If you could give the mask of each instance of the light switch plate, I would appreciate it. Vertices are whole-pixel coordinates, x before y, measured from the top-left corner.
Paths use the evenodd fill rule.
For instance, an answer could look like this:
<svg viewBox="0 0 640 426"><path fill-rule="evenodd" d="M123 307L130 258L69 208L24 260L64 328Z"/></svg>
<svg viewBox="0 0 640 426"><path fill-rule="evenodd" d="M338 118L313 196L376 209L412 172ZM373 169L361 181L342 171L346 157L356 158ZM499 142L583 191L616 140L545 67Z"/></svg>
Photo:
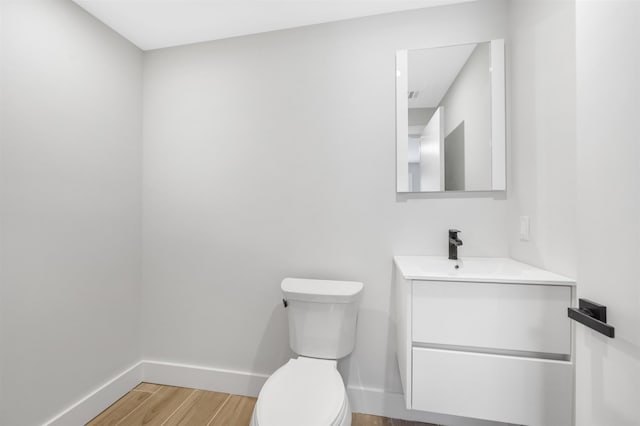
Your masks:
<svg viewBox="0 0 640 426"><path fill-rule="evenodd" d="M525 241L529 241L530 237L530 221L529 216L520 216L520 230L519 232L520 236L520 240Z"/></svg>

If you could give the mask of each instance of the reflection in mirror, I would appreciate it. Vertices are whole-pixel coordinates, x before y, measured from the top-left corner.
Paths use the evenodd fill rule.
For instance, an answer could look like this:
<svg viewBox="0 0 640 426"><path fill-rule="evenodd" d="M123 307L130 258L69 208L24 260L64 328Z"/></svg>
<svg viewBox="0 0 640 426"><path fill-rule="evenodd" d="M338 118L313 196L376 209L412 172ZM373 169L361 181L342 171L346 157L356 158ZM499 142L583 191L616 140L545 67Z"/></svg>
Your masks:
<svg viewBox="0 0 640 426"><path fill-rule="evenodd" d="M467 191L505 190L504 89L504 45L502 40L487 42L435 48L398 51L397 59L397 192Z"/></svg>

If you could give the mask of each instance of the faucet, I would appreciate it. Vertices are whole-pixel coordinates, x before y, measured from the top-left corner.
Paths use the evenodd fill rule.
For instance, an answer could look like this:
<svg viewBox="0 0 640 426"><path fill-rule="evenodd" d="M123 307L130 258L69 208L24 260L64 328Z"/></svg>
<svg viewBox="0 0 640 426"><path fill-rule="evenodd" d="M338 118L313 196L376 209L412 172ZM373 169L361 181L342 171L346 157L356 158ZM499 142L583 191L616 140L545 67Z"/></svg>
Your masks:
<svg viewBox="0 0 640 426"><path fill-rule="evenodd" d="M459 239L457 234L461 232L461 231L454 229L449 229L448 231L449 239L449 243L448 247L449 247L448 259L454 260L458 260L458 246L464 245L463 244L462 240Z"/></svg>

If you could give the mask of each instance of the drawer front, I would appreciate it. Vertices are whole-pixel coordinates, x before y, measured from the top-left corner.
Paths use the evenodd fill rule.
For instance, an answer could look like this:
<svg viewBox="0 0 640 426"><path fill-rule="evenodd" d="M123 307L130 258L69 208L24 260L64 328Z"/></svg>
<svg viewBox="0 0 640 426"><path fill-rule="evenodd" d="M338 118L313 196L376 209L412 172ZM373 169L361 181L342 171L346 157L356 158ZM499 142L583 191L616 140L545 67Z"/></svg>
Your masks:
<svg viewBox="0 0 640 426"><path fill-rule="evenodd" d="M569 362L433 349L413 348L413 385L412 408L424 411L533 426L570 426L572 421L572 366Z"/></svg>
<svg viewBox="0 0 640 426"><path fill-rule="evenodd" d="M570 324L567 314L567 309L571 304L571 288L567 286L552 286L486 283L413 281L412 332L412 340L417 343L484 348L488 350L515 351L568 355L571 349Z"/></svg>

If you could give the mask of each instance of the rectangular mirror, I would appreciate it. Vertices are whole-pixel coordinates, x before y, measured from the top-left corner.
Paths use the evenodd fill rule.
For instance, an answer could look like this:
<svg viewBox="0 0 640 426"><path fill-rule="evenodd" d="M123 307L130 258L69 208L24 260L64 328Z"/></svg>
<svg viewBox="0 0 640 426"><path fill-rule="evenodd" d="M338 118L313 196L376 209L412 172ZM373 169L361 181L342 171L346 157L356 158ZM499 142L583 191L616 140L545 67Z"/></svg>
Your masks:
<svg viewBox="0 0 640 426"><path fill-rule="evenodd" d="M396 88L397 168L397 192L488 191L506 190L505 101L504 40L423 49L403 50L397 52Z"/></svg>

